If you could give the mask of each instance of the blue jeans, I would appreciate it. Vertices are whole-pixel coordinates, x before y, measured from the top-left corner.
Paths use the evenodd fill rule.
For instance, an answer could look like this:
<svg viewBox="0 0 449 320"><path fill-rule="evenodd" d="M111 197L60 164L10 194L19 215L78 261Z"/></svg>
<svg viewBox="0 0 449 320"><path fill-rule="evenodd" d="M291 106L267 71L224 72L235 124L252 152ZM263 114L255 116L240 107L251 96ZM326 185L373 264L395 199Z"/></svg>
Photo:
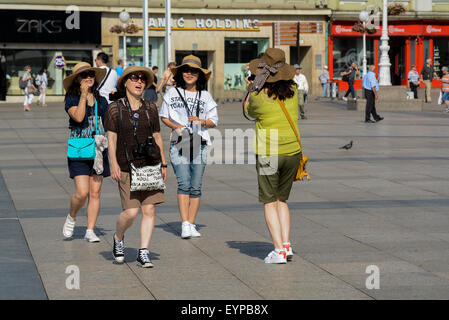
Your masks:
<svg viewBox="0 0 449 320"><path fill-rule="evenodd" d="M186 157L182 156L174 144L170 144L170 160L178 182L178 188L177 193L190 195L191 198L200 198L201 196L202 180L207 161L207 145L201 145L201 150L191 163Z"/></svg>
<svg viewBox="0 0 449 320"><path fill-rule="evenodd" d="M346 97L351 93L353 100L355 97L354 81L352 80L351 82L351 80L348 82L349 88L346 93L344 97Z"/></svg>
<svg viewBox="0 0 449 320"><path fill-rule="evenodd" d="M329 85L328 83L323 83L321 84L322 86L322 97L327 97L327 93Z"/></svg>

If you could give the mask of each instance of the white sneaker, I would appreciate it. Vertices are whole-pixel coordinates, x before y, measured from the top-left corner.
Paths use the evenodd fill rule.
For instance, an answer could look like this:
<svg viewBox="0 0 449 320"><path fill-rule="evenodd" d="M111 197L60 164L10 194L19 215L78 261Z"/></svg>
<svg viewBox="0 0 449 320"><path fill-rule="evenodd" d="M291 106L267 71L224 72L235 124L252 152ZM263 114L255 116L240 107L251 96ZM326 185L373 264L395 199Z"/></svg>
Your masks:
<svg viewBox="0 0 449 320"><path fill-rule="evenodd" d="M196 225L192 224L190 224L191 236L192 237L201 237L201 235L196 229Z"/></svg>
<svg viewBox="0 0 449 320"><path fill-rule="evenodd" d="M283 264L287 263L286 254L285 250L281 250L279 253L274 250L273 251L268 254L268 255L264 260L265 263L274 264Z"/></svg>
<svg viewBox="0 0 449 320"><path fill-rule="evenodd" d="M190 223L186 221L182 223L182 229L181 238L186 239L191 237L192 236Z"/></svg>
<svg viewBox="0 0 449 320"><path fill-rule="evenodd" d="M292 247L290 243L287 243L283 245L284 248L286 252L286 257L287 261L291 261L293 256L293 254Z"/></svg>
<svg viewBox="0 0 449 320"><path fill-rule="evenodd" d="M347 97L342 97L343 100L346 101L348 100Z"/></svg>
<svg viewBox="0 0 449 320"><path fill-rule="evenodd" d="M67 217L63 227L63 234L65 238L69 238L73 236L74 229L76 221L76 219L73 219L69 214Z"/></svg>
<svg viewBox="0 0 449 320"><path fill-rule="evenodd" d="M84 238L89 242L100 242L100 240L96 235L93 230L86 230L86 233Z"/></svg>

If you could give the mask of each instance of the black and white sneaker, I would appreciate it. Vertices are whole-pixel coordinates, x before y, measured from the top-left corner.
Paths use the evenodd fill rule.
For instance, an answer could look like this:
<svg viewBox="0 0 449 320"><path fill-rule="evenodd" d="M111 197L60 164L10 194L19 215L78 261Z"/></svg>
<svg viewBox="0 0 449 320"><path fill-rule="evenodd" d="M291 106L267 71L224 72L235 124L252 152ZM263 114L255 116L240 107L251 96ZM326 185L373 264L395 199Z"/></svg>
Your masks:
<svg viewBox="0 0 449 320"><path fill-rule="evenodd" d="M144 248L145 249L139 249L137 260L138 265L141 267L146 268L150 268L154 267L149 257L149 250Z"/></svg>
<svg viewBox="0 0 449 320"><path fill-rule="evenodd" d="M114 257L117 262L122 263L124 262L124 238L120 241L115 240L115 234L113 237L114 246L113 247L113 252L112 252Z"/></svg>

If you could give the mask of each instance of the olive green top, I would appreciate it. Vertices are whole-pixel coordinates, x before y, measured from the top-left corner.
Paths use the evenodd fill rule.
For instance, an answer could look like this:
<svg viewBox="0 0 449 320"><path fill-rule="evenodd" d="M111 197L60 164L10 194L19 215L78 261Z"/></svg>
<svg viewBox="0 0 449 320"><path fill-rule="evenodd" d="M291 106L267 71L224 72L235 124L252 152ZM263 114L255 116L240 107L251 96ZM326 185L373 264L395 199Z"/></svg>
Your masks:
<svg viewBox="0 0 449 320"><path fill-rule="evenodd" d="M255 153L262 156L279 155L295 155L301 151L297 138L286 116L277 100L269 97L263 89L259 94L253 91L250 95L249 101L245 107L249 116L256 119L256 140ZM296 92L294 96L284 101L285 106L291 117L299 134L298 125L298 94L296 86L292 89Z"/></svg>

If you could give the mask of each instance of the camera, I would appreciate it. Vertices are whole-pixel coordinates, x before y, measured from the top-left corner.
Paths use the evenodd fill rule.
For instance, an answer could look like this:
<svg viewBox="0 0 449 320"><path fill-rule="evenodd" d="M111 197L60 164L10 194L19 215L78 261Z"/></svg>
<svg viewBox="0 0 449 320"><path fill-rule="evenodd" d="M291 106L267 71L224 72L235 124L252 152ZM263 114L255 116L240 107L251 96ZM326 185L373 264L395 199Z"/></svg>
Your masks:
<svg viewBox="0 0 449 320"><path fill-rule="evenodd" d="M156 143L155 142L153 136L148 136L145 142L140 143L136 146L132 150L134 158L139 158L146 157L152 160L159 160L160 158L160 150Z"/></svg>

